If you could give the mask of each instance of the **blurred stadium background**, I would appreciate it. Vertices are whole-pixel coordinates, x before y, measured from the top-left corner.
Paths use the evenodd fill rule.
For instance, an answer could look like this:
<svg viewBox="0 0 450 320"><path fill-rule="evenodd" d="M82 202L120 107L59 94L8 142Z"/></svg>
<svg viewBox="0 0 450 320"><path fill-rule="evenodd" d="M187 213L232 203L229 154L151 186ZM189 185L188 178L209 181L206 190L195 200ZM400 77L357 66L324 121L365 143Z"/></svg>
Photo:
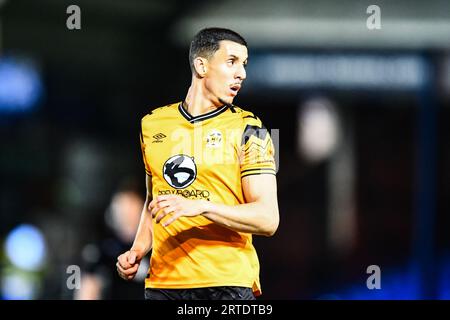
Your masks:
<svg viewBox="0 0 450 320"><path fill-rule="evenodd" d="M218 26L235 29L248 40L250 56L246 82L235 103L256 113L269 129L278 129L280 228L273 238L254 237L260 260L264 299L450 299L450 147L450 3L444 0L348 1L343 2L294 0L286 1L188 1L172 0L156 1L134 0L130 1L0 0L0 297L4 299L72 299L75 292L67 287L68 265L80 265L83 274L85 260L96 260L102 248L93 245L110 236L107 220L112 195L124 179L136 179L144 191L144 173L138 138L140 119L152 108L183 99L190 82L188 55L189 40L201 27ZM74 3L81 8L81 30L68 30L66 8ZM381 30L369 30L366 25L368 7L373 4L381 7ZM370 264L381 267L381 290L369 290L366 286Z"/></svg>

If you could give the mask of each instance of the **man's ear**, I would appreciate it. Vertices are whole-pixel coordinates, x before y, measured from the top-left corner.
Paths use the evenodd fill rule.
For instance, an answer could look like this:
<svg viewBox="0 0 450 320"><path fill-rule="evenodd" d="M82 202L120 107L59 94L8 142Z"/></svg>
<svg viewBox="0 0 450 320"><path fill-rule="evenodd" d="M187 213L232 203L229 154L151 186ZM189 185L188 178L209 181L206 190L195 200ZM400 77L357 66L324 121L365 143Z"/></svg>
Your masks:
<svg viewBox="0 0 450 320"><path fill-rule="evenodd" d="M205 77L205 76L207 72L207 59L200 57L198 57L194 59L194 67L196 72L201 78Z"/></svg>

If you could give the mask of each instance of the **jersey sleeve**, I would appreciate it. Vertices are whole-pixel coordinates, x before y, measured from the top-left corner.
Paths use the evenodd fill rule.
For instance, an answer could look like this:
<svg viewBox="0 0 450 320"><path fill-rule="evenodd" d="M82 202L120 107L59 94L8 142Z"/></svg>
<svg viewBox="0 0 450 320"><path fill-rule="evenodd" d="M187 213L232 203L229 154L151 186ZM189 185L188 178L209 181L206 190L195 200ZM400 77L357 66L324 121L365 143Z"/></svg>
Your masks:
<svg viewBox="0 0 450 320"><path fill-rule="evenodd" d="M258 174L276 174L275 151L271 137L268 131L264 126L259 118L250 113L244 117L244 125L241 143L240 163L241 177Z"/></svg>
<svg viewBox="0 0 450 320"><path fill-rule="evenodd" d="M141 149L142 153L143 160L145 172L149 175L152 176L149 164L146 157L146 150L147 146L146 142L147 140L145 135L144 118L141 123L140 142Z"/></svg>

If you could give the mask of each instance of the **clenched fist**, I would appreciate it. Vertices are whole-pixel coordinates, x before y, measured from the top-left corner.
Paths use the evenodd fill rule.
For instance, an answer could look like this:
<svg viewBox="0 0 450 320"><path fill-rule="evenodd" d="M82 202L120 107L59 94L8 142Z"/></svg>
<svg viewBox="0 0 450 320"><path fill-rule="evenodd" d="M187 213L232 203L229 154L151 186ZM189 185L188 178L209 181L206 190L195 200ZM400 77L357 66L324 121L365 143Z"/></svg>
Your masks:
<svg viewBox="0 0 450 320"><path fill-rule="evenodd" d="M116 264L118 273L120 277L126 280L132 280L135 276L139 268L140 262L143 255L137 251L133 250L129 250L131 251L127 251L119 256Z"/></svg>

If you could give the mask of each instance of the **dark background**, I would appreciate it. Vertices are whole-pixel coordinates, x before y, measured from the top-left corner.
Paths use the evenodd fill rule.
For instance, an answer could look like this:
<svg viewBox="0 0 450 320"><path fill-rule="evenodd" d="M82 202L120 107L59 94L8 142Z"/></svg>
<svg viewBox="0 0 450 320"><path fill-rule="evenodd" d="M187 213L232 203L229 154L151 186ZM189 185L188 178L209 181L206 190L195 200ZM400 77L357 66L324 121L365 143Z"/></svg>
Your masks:
<svg viewBox="0 0 450 320"><path fill-rule="evenodd" d="M2 298L10 298L8 288L16 284L6 279L15 274L33 289L22 298L41 299L72 299L72 291L66 287L67 265L79 264L80 251L86 243L99 240L105 235L104 212L118 183L126 177L138 178L143 189L145 178L139 143L140 119L153 108L183 100L191 78L188 60L189 39L202 27L215 25L235 29L249 41L248 86L244 86L234 104L257 114L269 129L279 129L279 163L278 182L281 225L273 238L253 237L261 264L261 280L265 299L449 299L450 293L449 180L449 155L450 31L449 6L445 1L430 1L425 11L418 2L380 2L383 29L377 31L366 28L368 2L351 2L341 5L327 1L258 2L218 1L213 4L205 1L25 1L0 1L0 60L26 61L36 68L42 83L41 96L25 111L0 109L0 241L5 243L9 233L22 224L32 224L42 232L46 246L45 264L34 270L22 271L13 265L2 246ZM420 84L398 88L375 84L363 86L322 83L307 85L294 81L289 85L275 85L271 75L256 62L270 55L364 56L391 58L412 55L424 66ZM334 149L324 156L312 160L298 148L308 103L319 97L331 103L330 112L338 118L343 134ZM298 22L330 21L325 30L281 28L277 20L288 15ZM330 220L332 200L342 203L349 224L341 223L340 246L334 242L336 223ZM81 7L81 30L68 30L66 9L71 3ZM368 290L366 268L374 264L381 268L381 290ZM356 37L343 31L336 37L333 23L355 22ZM422 34L396 24L408 20L426 23ZM264 22L256 31L251 26L252 18ZM442 31L440 42L434 38L433 27ZM351 179L338 167L340 163L350 170ZM337 184L331 183L333 175L340 177ZM286 35L286 39L277 37L277 32ZM347 160L338 163L340 154Z"/></svg>

